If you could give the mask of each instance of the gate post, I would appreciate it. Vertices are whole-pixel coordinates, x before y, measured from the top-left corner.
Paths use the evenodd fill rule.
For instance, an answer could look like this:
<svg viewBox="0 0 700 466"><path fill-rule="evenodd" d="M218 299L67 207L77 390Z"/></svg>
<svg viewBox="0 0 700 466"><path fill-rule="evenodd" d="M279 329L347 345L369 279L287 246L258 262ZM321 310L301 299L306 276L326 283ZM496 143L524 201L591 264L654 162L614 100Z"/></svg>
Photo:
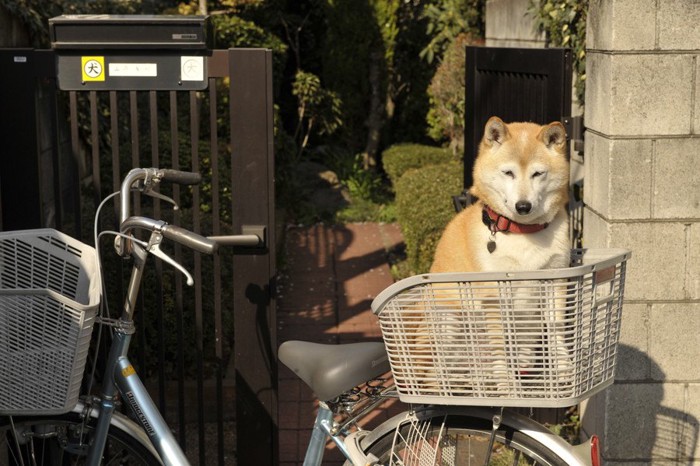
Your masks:
<svg viewBox="0 0 700 466"><path fill-rule="evenodd" d="M277 463L277 383L275 283L274 194L273 109L272 86L272 51L260 49L229 49L231 143L232 155L232 205L234 233L242 233L244 228L265 226L266 246L255 251L239 251L234 256L234 351L236 379L236 412L238 464L273 465Z"/></svg>

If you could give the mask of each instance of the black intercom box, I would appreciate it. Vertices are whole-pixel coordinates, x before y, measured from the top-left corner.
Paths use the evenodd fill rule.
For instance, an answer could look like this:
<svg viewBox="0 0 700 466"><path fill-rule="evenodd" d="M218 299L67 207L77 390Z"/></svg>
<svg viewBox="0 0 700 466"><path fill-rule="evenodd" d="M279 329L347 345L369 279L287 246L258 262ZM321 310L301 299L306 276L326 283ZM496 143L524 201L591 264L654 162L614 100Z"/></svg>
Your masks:
<svg viewBox="0 0 700 466"><path fill-rule="evenodd" d="M49 19L49 25L52 48L58 51L64 50L115 49L125 50L132 49L175 50L205 51L213 48L213 37L209 16L147 15L63 15Z"/></svg>
<svg viewBox="0 0 700 466"><path fill-rule="evenodd" d="M212 52L213 36L209 16L145 15L64 15L49 19L51 43L57 58L57 79L60 90L111 90L204 90L208 83L208 58Z"/></svg>

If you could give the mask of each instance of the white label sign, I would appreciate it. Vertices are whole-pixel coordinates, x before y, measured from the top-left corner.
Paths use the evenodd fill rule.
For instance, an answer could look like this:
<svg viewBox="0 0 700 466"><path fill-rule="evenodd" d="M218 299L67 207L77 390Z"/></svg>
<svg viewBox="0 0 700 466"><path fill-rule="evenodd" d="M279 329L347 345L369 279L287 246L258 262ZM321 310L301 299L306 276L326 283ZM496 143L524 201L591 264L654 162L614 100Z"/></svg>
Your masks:
<svg viewBox="0 0 700 466"><path fill-rule="evenodd" d="M157 63L109 63L109 75L117 77L157 77Z"/></svg>

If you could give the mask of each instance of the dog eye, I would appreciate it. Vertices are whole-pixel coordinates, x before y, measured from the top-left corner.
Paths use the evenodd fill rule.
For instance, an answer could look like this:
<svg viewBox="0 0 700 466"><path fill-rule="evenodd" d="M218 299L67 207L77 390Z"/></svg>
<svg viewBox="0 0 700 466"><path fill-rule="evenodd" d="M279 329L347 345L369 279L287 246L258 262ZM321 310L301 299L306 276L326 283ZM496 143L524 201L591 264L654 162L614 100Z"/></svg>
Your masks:
<svg viewBox="0 0 700 466"><path fill-rule="evenodd" d="M541 176L545 174L545 172L543 171L537 171L532 174L532 178L540 177Z"/></svg>
<svg viewBox="0 0 700 466"><path fill-rule="evenodd" d="M508 177L513 178L514 178L514 174L512 170L503 170L502 173Z"/></svg>

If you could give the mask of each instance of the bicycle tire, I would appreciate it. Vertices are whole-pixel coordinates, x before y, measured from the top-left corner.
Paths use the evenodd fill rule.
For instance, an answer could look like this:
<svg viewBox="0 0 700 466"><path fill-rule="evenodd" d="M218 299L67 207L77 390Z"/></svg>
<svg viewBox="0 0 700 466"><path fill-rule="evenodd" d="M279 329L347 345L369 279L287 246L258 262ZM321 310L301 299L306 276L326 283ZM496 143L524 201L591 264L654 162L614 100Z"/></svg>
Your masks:
<svg viewBox="0 0 700 466"><path fill-rule="evenodd" d="M0 426L0 466L11 466L18 465L35 466L80 465L85 464L88 446L94 431L95 418L91 418L85 423L77 413L72 412L64 415L46 416L32 416L14 417L12 425L6 417ZM104 465L112 464L141 466L162 464L160 460L130 433L113 424L109 428L107 442L102 461Z"/></svg>
<svg viewBox="0 0 700 466"><path fill-rule="evenodd" d="M398 436L396 430L389 431L366 447L365 452L375 455L379 460L378 465L399 465L406 466L432 464L439 466L447 465L451 466L487 464L492 465L521 465L564 466L567 462L538 441L506 425L502 425L497 429L489 461L486 461L489 441L492 431L492 424L484 419L474 417L455 415L440 415L421 421L425 430L419 435L411 436L410 431L416 427L408 422L400 424ZM394 445L395 437L403 438Z"/></svg>

